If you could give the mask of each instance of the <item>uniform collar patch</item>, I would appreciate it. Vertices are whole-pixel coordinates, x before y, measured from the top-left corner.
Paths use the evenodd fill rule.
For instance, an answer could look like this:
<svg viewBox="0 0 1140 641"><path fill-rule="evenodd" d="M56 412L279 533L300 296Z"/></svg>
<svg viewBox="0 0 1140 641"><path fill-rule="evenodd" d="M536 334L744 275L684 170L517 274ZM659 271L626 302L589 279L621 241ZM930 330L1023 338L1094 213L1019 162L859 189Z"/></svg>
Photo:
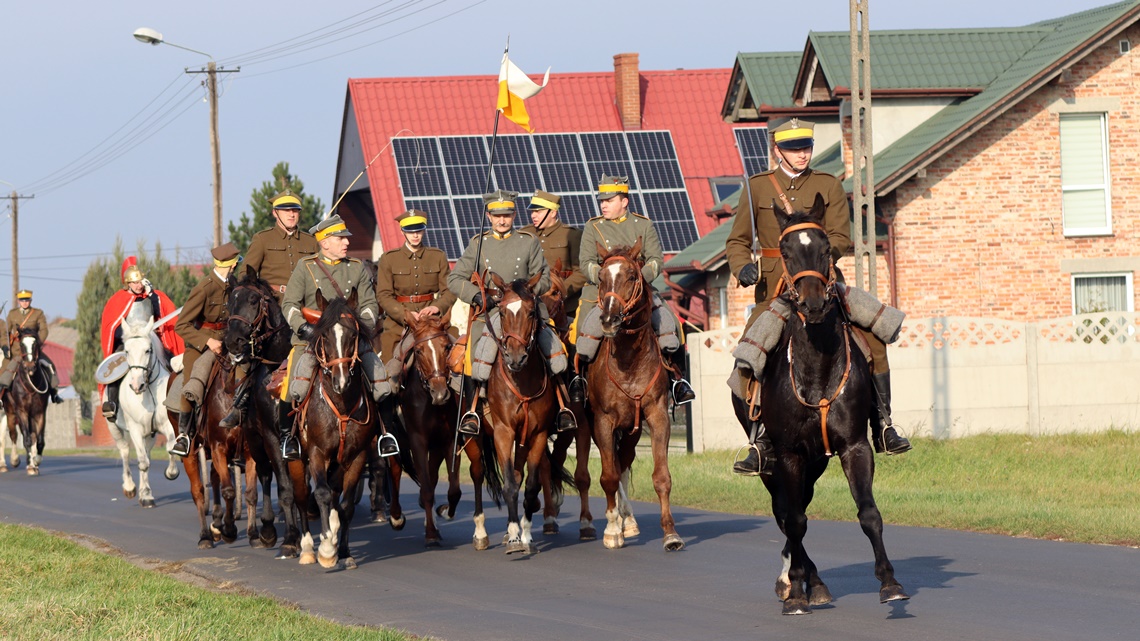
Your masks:
<svg viewBox="0 0 1140 641"><path fill-rule="evenodd" d="M496 239L501 240L508 238L513 234L513 230L500 234L497 232L492 231L492 237Z"/></svg>
<svg viewBox="0 0 1140 641"><path fill-rule="evenodd" d="M326 264L331 266L339 264L342 261L339 259L330 259L320 254L319 259Z"/></svg>

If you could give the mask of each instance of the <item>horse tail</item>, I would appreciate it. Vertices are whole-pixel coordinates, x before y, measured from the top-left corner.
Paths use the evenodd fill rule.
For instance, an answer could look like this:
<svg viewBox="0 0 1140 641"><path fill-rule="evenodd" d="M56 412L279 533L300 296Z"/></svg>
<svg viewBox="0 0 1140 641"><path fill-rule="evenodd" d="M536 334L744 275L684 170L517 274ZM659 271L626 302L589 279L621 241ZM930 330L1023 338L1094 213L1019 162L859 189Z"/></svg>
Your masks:
<svg viewBox="0 0 1140 641"><path fill-rule="evenodd" d="M563 499L565 486L569 485L574 486L574 475L564 466L556 466L553 454L553 447L549 440L545 450L546 459L550 464L550 479L552 496L555 504L561 504Z"/></svg>
<svg viewBox="0 0 1140 641"><path fill-rule="evenodd" d="M493 437L484 429L480 437L481 458L484 470L484 479L486 483L487 492L497 507L501 508L504 497L503 492L503 480L495 453Z"/></svg>

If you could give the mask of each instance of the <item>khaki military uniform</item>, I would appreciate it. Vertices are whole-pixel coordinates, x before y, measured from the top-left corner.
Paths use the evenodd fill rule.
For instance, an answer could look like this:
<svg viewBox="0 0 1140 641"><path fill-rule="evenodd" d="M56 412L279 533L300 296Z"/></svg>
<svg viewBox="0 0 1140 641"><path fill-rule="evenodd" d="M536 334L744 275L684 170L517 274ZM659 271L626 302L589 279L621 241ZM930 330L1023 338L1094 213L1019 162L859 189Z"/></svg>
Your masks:
<svg viewBox="0 0 1140 641"><path fill-rule="evenodd" d="M422 246L414 252L404 244L383 254L377 266L376 291L377 302L386 314L381 339L381 359L386 360L392 358L395 347L405 328L405 312L417 312L429 306L435 306L445 315L456 301L456 295L450 291L447 284L450 268L445 252L437 248Z"/></svg>
<svg viewBox="0 0 1140 641"><path fill-rule="evenodd" d="M664 262L664 258L658 235L650 219L644 216L630 212L618 219L608 220L602 216L594 217L586 223L582 236L579 263L588 283L582 291L578 318L583 319L597 303L598 294L597 287L600 259L597 247L599 243L609 251L621 246L632 247L640 238L642 242L642 251L641 255L645 262L642 273L648 283L652 283L661 272Z"/></svg>
<svg viewBox="0 0 1140 641"><path fill-rule="evenodd" d="M378 306L371 277L368 271L360 260L346 257L332 264L319 255L305 257L297 264L288 282L282 306L286 321L294 332L293 345L307 345L305 341L297 338L295 332L305 321L301 312L302 307L317 309L316 292L319 288L326 300L349 295L355 290L357 296L357 311L362 321L370 331L375 328L378 317ZM331 282L317 262L322 264L336 282Z"/></svg>
<svg viewBox="0 0 1140 641"><path fill-rule="evenodd" d="M526 232L513 230L501 236L492 231L486 231L482 236L483 240L479 258L480 262L479 269L481 277L488 271L496 273L507 283L520 279L528 280L536 274L542 274L536 289L537 296L545 293L550 288L549 267L542 253L541 245L535 236ZM461 300L469 304L480 289L470 279L476 268L476 255L480 237L476 236L471 241L447 279L448 289ZM481 314L468 330L469 336L478 337L482 335L483 322Z"/></svg>
<svg viewBox="0 0 1140 641"><path fill-rule="evenodd" d="M539 240L546 261L551 270L560 262L566 290L566 298L565 309L569 321L574 319L582 290L587 282L579 264L582 231L566 225L560 220L556 220L553 224L541 230L532 225L524 227L519 231L532 234Z"/></svg>
<svg viewBox="0 0 1140 641"><path fill-rule="evenodd" d="M295 268L302 258L316 254L319 250L319 246L314 236L299 229L291 234L285 232L278 224L254 235L242 264L248 269L257 270L261 278L270 284L279 303L282 302L285 290Z"/></svg>
<svg viewBox="0 0 1140 641"><path fill-rule="evenodd" d="M183 379L184 383L190 380L194 364L208 349L207 340L211 338L221 341L224 335L228 314L226 295L226 283L212 270L195 285L183 306L175 326L175 331L185 342L186 350L183 357ZM189 412L192 408L189 400L183 397L181 401L181 411Z"/></svg>
<svg viewBox="0 0 1140 641"><path fill-rule="evenodd" d="M7 318L7 325L11 333L9 337L9 344L13 345L18 339L19 332L23 329L32 329L36 330L40 343L46 342L48 335L48 323L44 312L40 309L29 306L26 311L18 307L10 311Z"/></svg>

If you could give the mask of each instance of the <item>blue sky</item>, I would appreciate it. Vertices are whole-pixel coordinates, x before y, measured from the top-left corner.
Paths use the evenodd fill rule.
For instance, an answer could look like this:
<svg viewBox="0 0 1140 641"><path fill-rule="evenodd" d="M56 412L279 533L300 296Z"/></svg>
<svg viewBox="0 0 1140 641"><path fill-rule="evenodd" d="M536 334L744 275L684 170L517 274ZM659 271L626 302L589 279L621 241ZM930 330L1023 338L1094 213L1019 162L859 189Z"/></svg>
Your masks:
<svg viewBox="0 0 1140 641"><path fill-rule="evenodd" d="M92 259L109 251L118 235L130 251L141 241L151 250L159 242L171 258L177 247L183 260L202 259L212 242L212 198L207 106L200 76L183 73L202 66L208 58L179 48L139 44L130 35L139 27L155 28L170 42L211 54L221 65L242 71L223 76L219 110L224 222L250 210L249 196L283 159L311 192L330 205L348 77L496 74L504 40L510 35L512 59L530 73L610 70L614 53L639 52L642 69L730 67L738 51L799 51L810 31L845 31L850 23L847 0L804 0L779 6L771 2L644 0L517 3L500 0L348 0L330 3L202 0L192 3L121 0L103 3L67 1L9 3L3 12L5 32L0 44L4 80L0 102L0 192L36 195L19 203L19 247L21 286L35 290L35 302L51 316L73 317L84 272ZM870 0L869 24L873 30L1021 26L1109 3L1102 0L1015 2ZM11 275L10 214L0 200L0 302L9 298Z"/></svg>

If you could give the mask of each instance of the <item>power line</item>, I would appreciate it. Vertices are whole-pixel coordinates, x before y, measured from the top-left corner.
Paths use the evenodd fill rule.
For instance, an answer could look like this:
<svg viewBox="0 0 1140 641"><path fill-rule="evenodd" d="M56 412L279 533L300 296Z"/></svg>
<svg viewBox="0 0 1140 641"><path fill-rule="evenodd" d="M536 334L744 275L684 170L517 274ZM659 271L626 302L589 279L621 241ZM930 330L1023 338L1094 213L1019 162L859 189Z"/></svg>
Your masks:
<svg viewBox="0 0 1140 641"><path fill-rule="evenodd" d="M20 257L21 262L29 260L49 260L68 258L101 257L114 256L116 252L101 252L97 253L72 254L44 256ZM176 252L191 250L198 250L211 248L207 245L200 245L196 246L179 246L175 248ZM157 252L158 248L157 245L153 251ZM163 247L164 254L168 251ZM149 250L145 246L142 250ZM124 250L125 255L129 253Z"/></svg>
<svg viewBox="0 0 1140 641"><path fill-rule="evenodd" d="M22 283L25 280L42 280L58 282L82 283L84 279L72 279L40 276L25 274L21 274L20 278ZM11 276L11 273L0 272L0 276Z"/></svg>

